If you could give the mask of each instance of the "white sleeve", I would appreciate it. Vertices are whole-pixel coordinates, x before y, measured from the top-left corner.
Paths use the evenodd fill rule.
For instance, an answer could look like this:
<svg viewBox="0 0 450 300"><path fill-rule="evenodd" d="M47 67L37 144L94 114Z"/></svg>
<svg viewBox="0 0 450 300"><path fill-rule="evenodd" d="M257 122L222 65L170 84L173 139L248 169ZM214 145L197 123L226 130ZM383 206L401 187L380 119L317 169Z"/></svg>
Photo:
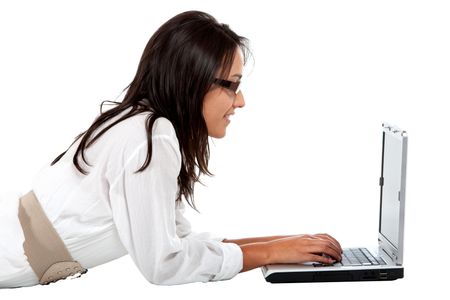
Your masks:
<svg viewBox="0 0 450 300"><path fill-rule="evenodd" d="M176 137L165 135L154 135L152 141L152 158L150 164L144 171L134 174L144 163L147 155L147 142L142 143L130 156L126 161L121 173L110 187L110 201L113 216L121 241L140 271L150 283L168 285L195 282L201 282L230 279L239 273L243 265L242 251L238 245L230 243L224 243L211 239L200 239L188 234L181 237L177 234L176 213L176 195L178 188L177 179L181 166L181 157L177 144Z"/></svg>

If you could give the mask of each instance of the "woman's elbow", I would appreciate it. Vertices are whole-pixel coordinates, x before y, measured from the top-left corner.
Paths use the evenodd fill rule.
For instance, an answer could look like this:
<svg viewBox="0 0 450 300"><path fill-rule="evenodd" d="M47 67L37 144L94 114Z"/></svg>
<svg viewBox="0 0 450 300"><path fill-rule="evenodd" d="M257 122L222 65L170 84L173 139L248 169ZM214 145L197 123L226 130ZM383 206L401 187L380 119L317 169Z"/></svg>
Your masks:
<svg viewBox="0 0 450 300"><path fill-rule="evenodd" d="M167 274L163 274L166 273L161 271L155 270L148 270L144 272L141 272L145 279L150 283L156 285L171 285L178 284Z"/></svg>
<svg viewBox="0 0 450 300"><path fill-rule="evenodd" d="M141 272L147 281L152 284L157 285L166 285L164 286L173 285L183 284L189 282L188 278L182 278L181 275L177 271L177 269L170 266L164 265L166 266L148 268L147 270Z"/></svg>

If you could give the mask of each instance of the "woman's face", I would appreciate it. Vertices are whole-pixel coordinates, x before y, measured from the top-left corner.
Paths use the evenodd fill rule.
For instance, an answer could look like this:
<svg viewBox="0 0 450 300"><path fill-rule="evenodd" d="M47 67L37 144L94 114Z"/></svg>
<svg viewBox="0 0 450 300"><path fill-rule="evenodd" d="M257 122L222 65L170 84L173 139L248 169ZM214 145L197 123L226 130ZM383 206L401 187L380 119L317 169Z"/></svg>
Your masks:
<svg viewBox="0 0 450 300"><path fill-rule="evenodd" d="M234 114L236 107L243 107L245 104L243 95L240 90L237 94L234 92L217 84L213 84L210 90L205 96L203 103L203 114L207 127L209 136L217 138L221 138L225 136L226 128L230 122L230 115ZM243 60L241 50L237 48L228 78L218 78L234 82L236 82L240 80L242 76L243 66Z"/></svg>

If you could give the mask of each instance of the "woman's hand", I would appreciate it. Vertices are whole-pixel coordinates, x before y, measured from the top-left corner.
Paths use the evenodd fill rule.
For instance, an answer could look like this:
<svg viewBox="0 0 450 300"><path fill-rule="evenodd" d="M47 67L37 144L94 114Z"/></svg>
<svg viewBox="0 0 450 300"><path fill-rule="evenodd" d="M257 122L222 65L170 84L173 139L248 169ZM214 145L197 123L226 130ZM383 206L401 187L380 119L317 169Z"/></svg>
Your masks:
<svg viewBox="0 0 450 300"><path fill-rule="evenodd" d="M342 249L338 241L329 235L327 234L317 234L313 235L302 235L292 236L274 240L267 242L269 256L268 258L269 264L282 263L293 263L316 262L327 264L333 263L333 260L337 261L341 260Z"/></svg>
<svg viewBox="0 0 450 300"><path fill-rule="evenodd" d="M341 261L342 248L337 240L327 234L317 234L313 235L299 235L280 237L255 238L236 240L250 242L239 244L243 253L243 268L240 272L244 272L259 267L270 264L317 262L328 264L333 263L333 260Z"/></svg>

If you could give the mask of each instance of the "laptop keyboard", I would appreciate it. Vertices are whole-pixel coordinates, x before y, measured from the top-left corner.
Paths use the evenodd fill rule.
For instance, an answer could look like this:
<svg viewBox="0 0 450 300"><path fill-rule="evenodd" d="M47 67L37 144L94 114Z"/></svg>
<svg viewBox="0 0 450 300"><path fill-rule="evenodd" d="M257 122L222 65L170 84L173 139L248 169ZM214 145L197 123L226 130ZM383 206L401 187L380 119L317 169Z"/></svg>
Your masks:
<svg viewBox="0 0 450 300"><path fill-rule="evenodd" d="M330 265L337 266L360 266L381 265L387 265L381 257L375 257L365 248L346 248L348 249L343 249L342 260ZM316 267L325 266L331 266L319 263L312 264Z"/></svg>

